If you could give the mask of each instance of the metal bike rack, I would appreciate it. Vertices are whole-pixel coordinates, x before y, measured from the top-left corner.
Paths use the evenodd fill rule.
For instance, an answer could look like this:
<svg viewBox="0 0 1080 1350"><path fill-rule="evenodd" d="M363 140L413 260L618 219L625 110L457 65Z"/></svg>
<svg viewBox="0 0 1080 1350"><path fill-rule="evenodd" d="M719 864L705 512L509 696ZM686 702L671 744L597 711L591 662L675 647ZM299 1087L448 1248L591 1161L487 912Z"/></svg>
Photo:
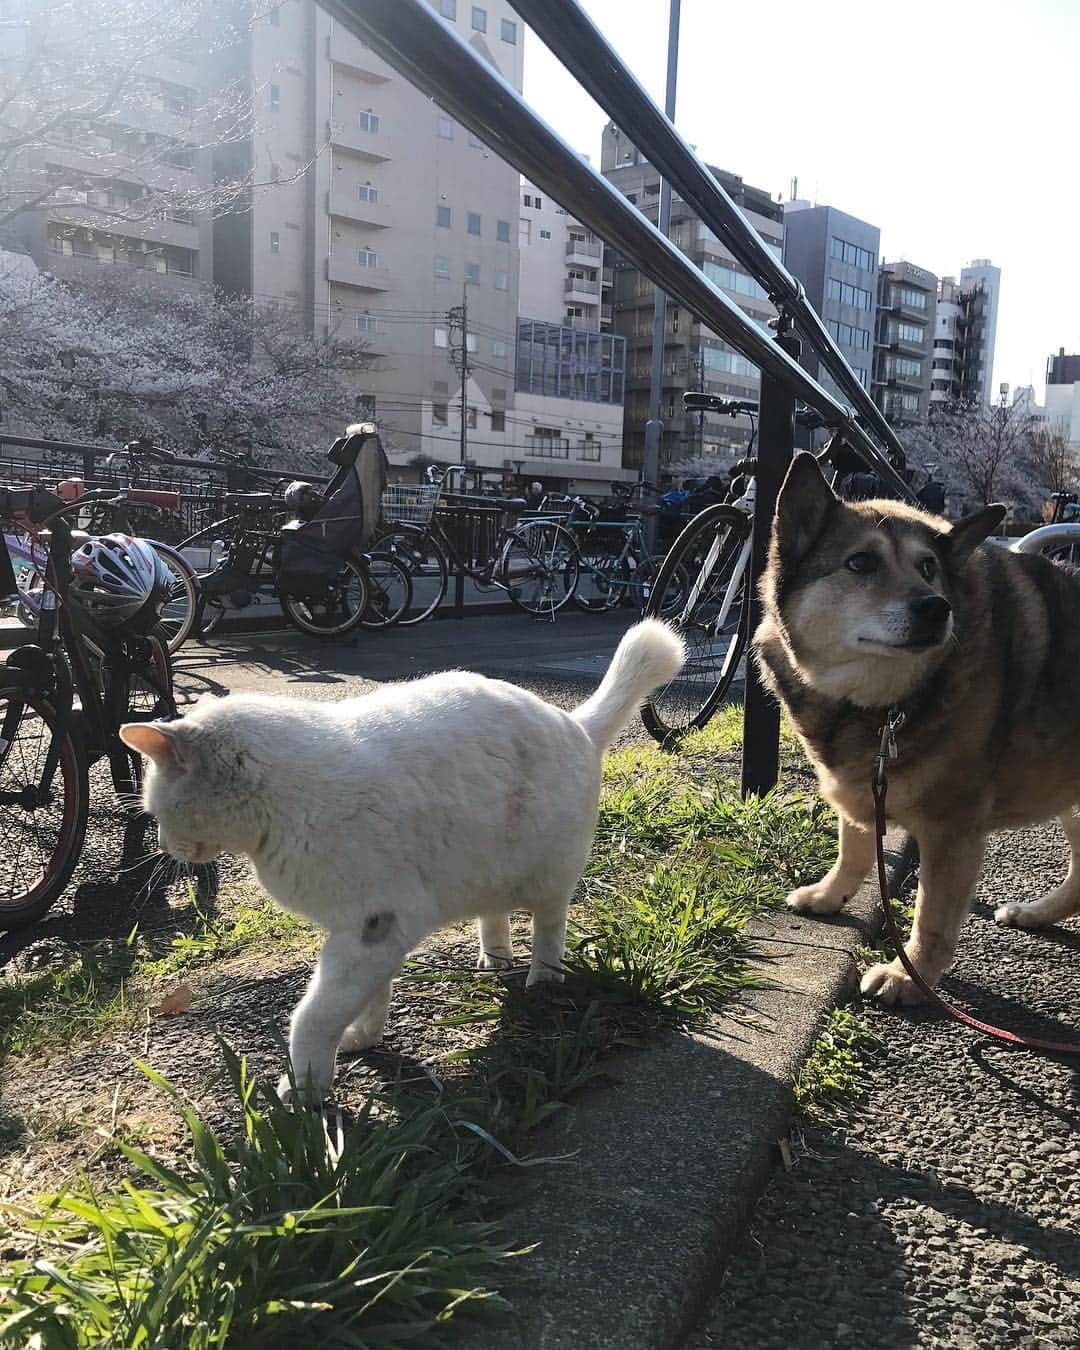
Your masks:
<svg viewBox="0 0 1080 1350"><path fill-rule="evenodd" d="M778 490L793 452L795 399L800 399L821 414L824 425L839 431L868 468L904 498L912 495L858 417L892 450L900 449L894 433L850 369L795 278L771 254L709 172L627 70L574 0L516 0L515 8L668 180L767 291L780 312L775 340L758 327L600 173L584 161L533 112L518 93L422 0L319 0L329 14L588 227L629 258L656 285L762 369L760 445L751 576L755 599L749 617L757 615L757 582L764 564ZM743 792L764 792L776 782L780 710L750 671L747 681ZM853 406L842 404L798 364L796 324Z"/></svg>

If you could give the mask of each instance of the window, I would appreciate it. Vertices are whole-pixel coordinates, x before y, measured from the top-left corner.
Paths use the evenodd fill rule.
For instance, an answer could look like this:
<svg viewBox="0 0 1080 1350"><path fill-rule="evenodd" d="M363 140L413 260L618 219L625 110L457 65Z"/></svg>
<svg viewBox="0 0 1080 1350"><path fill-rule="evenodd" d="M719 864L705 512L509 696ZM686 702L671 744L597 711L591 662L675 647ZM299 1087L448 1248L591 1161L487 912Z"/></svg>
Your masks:
<svg viewBox="0 0 1080 1350"><path fill-rule="evenodd" d="M716 263L706 259L703 264L703 269L707 277L722 288L734 291L738 294L752 296L767 300L767 292L749 275L735 270L731 265Z"/></svg>
<svg viewBox="0 0 1080 1350"><path fill-rule="evenodd" d="M491 413L491 430L494 432L505 432L506 428L506 415L504 410L498 410Z"/></svg>
<svg viewBox="0 0 1080 1350"><path fill-rule="evenodd" d="M909 308L922 309L927 308L927 294L923 292L904 287L892 287L892 302Z"/></svg>
<svg viewBox="0 0 1080 1350"><path fill-rule="evenodd" d="M280 86L276 84L269 85L269 104L271 111L275 112L280 111L281 101L281 93Z"/></svg>
<svg viewBox="0 0 1080 1350"><path fill-rule="evenodd" d="M365 245L357 249L357 261L359 267L373 268L377 267L378 263L377 254Z"/></svg>
<svg viewBox="0 0 1080 1350"><path fill-rule="evenodd" d="M913 378L920 378L922 373L922 365L921 361L898 357L895 362L895 372L897 376Z"/></svg>
<svg viewBox="0 0 1080 1350"><path fill-rule="evenodd" d="M492 356L499 359L505 359L508 353L507 342L500 340L494 340L492 344Z"/></svg>
<svg viewBox="0 0 1080 1350"><path fill-rule="evenodd" d="M358 114L357 119L358 128L373 134L379 132L380 128L380 116L369 109Z"/></svg>
<svg viewBox="0 0 1080 1350"><path fill-rule="evenodd" d="M503 41L512 45L516 45L517 37L517 24L513 21L503 19L501 22L501 37Z"/></svg>
<svg viewBox="0 0 1080 1350"><path fill-rule="evenodd" d="M357 190L357 196L359 201L363 202L374 203L378 201L378 190L369 183L359 184Z"/></svg>
<svg viewBox="0 0 1080 1350"><path fill-rule="evenodd" d="M584 307L579 305L571 305L566 307L566 317L570 319L584 317Z"/></svg>
<svg viewBox="0 0 1080 1350"><path fill-rule="evenodd" d="M471 429L477 428L478 422L477 411L475 407L469 406L467 409L467 427Z"/></svg>
<svg viewBox="0 0 1080 1350"><path fill-rule="evenodd" d="M436 327L434 330L434 346L437 348L448 348L449 344L449 332L447 328Z"/></svg>
<svg viewBox="0 0 1080 1350"><path fill-rule="evenodd" d="M481 233L481 217L479 213L469 212L467 215L467 233L479 236Z"/></svg>
<svg viewBox="0 0 1080 1350"><path fill-rule="evenodd" d="M551 239L552 233L550 230L542 229L540 231L540 239Z"/></svg>
<svg viewBox="0 0 1080 1350"><path fill-rule="evenodd" d="M495 290L508 291L508 272L498 269L495 273Z"/></svg>
<svg viewBox="0 0 1080 1350"><path fill-rule="evenodd" d="M827 322L827 326L834 339L842 346L854 347L859 350L870 350L870 331L844 323L839 323L831 320Z"/></svg>
<svg viewBox="0 0 1080 1350"><path fill-rule="evenodd" d="M440 0L440 12L443 17L456 22L457 10L457 0Z"/></svg>
<svg viewBox="0 0 1080 1350"><path fill-rule="evenodd" d="M432 425L436 427L446 427L448 424L448 406L446 402L432 404Z"/></svg>
<svg viewBox="0 0 1080 1350"><path fill-rule="evenodd" d="M528 194L523 195L523 205L528 208L532 208L532 197Z"/></svg>
<svg viewBox="0 0 1080 1350"><path fill-rule="evenodd" d="M868 271L874 271L876 266L876 257L867 250L833 236L830 240L830 257Z"/></svg>
<svg viewBox="0 0 1080 1350"><path fill-rule="evenodd" d="M473 30L483 33L487 32L487 13L485 9L477 6L473 6L471 12L471 25Z"/></svg>
<svg viewBox="0 0 1080 1350"><path fill-rule="evenodd" d="M897 340L921 346L925 339L925 328L918 325L902 323L896 325L896 334Z"/></svg>
<svg viewBox="0 0 1080 1350"><path fill-rule="evenodd" d="M450 261L447 257L436 256L434 260L434 274L436 278L446 279L450 279Z"/></svg>
<svg viewBox="0 0 1080 1350"><path fill-rule="evenodd" d="M438 227L450 228L452 221L452 211L450 207L441 205L436 207L436 223Z"/></svg>
<svg viewBox="0 0 1080 1350"><path fill-rule="evenodd" d="M477 263L466 263L466 284L479 284L480 280L480 265Z"/></svg>
<svg viewBox="0 0 1080 1350"><path fill-rule="evenodd" d="M280 252L280 234L276 231L271 231L269 237L269 244L270 252L276 254Z"/></svg>
<svg viewBox="0 0 1080 1350"><path fill-rule="evenodd" d="M511 226L509 221L498 220L496 228L496 238L498 242L504 242L509 243L511 239Z"/></svg>
<svg viewBox="0 0 1080 1350"><path fill-rule="evenodd" d="M525 194L523 198L523 203L525 207L537 209L542 209L542 198L538 196L532 196Z"/></svg>
<svg viewBox="0 0 1080 1350"><path fill-rule="evenodd" d="M466 350L470 353L475 353L478 349L478 340L475 334L466 334Z"/></svg>
<svg viewBox="0 0 1080 1350"><path fill-rule="evenodd" d="M373 315L357 312L354 316L354 323L355 327L358 331L374 333L379 331L379 322L377 317Z"/></svg>
<svg viewBox="0 0 1080 1350"><path fill-rule="evenodd" d="M873 297L871 292L842 282L834 278L829 278L827 288L827 297L836 300L843 304L853 306L868 312L872 309Z"/></svg>
<svg viewBox="0 0 1080 1350"><path fill-rule="evenodd" d="M452 120L444 116L439 116L438 121L438 136L443 139L453 140L453 125Z"/></svg>

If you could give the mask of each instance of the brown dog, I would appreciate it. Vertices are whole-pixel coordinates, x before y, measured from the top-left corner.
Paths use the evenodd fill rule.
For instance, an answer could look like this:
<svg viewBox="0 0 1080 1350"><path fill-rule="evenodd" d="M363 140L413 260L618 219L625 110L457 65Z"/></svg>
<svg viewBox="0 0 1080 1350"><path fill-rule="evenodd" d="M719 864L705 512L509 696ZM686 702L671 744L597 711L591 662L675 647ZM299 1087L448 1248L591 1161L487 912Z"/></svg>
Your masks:
<svg viewBox="0 0 1080 1350"><path fill-rule="evenodd" d="M841 502L832 492L811 455L797 455L782 488L762 592L766 614L755 635L755 650L770 689L784 702L817 773L821 792L840 814L839 859L822 881L793 891L787 902L796 911L838 912L872 869L875 853L871 780L883 721L889 708L906 714L889 774L888 815L915 836L921 854L920 881L908 956L927 982L935 984L954 958L957 939L979 876L987 834L1060 817L1073 854L1063 885L1035 902L1005 904L996 913L998 922L1032 929L1080 913L1080 578L1040 558L981 545L1004 517L1005 507L990 506L954 524L893 501ZM921 997L898 961L873 967L863 978L862 991L890 1002L916 1003Z"/></svg>

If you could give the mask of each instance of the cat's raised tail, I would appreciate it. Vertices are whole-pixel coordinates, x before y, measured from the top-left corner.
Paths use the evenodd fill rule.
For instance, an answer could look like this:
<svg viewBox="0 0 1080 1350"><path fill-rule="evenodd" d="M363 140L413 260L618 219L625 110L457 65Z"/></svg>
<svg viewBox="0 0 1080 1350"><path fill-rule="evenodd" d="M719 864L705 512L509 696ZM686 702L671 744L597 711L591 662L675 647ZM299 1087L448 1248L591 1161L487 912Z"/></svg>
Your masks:
<svg viewBox="0 0 1080 1350"><path fill-rule="evenodd" d="M572 717L581 724L594 744L602 750L610 745L633 713L652 690L672 680L682 667L686 654L683 641L667 624L655 619L647 619L636 625L625 634L598 689L589 699L573 711Z"/></svg>

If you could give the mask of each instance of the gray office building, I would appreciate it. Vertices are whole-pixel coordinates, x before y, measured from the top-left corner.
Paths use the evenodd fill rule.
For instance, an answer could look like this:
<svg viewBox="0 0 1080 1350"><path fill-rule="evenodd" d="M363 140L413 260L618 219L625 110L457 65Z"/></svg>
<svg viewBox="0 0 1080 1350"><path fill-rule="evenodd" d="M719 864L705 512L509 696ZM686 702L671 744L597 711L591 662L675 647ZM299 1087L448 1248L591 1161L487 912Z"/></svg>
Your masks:
<svg viewBox="0 0 1080 1350"><path fill-rule="evenodd" d="M784 262L790 272L803 284L808 298L825 323L844 356L865 388L871 389L877 297L877 266L880 238L879 228L830 206L817 206L797 199L784 205ZM802 363L831 393L838 394L839 390L804 343Z"/></svg>
<svg viewBox="0 0 1080 1350"><path fill-rule="evenodd" d="M882 264L879 273L878 310L873 389L875 401L889 422L896 426L925 421L929 411L938 283L937 275L906 261Z"/></svg>

